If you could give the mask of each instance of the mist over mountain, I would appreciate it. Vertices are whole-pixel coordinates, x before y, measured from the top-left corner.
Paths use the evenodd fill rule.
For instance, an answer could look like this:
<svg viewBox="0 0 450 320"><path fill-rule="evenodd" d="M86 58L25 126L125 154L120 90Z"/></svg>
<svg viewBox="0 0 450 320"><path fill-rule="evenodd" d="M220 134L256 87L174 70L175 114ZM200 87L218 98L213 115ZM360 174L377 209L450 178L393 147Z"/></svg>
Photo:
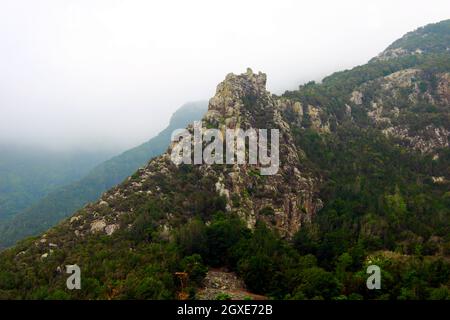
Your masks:
<svg viewBox="0 0 450 320"><path fill-rule="evenodd" d="M206 111L207 103L200 101L183 104L172 116L168 127L146 142L97 165L86 168L85 162L91 160L83 154L79 154L75 163L59 163L56 167L58 153L54 156L45 158L45 170L42 170L43 163L34 156L27 159L22 153L19 158L15 153L17 163L4 163L5 174L12 179L18 179L17 184L7 180L2 181L3 189L12 190L11 195L4 191L2 195L5 199L0 207L4 212L4 221L0 221L0 248L6 247L25 237L37 234L54 225L87 203L95 200L106 190L121 182L143 165L151 158L160 154L165 150L170 142L172 132L176 129L183 128L195 120L199 120ZM46 182L55 176L60 179L59 184L55 183L45 192ZM69 170L71 179L62 177L58 170ZM20 168L21 177L14 173L16 168ZM28 159L29 163L22 163L18 160ZM33 180L37 186L32 194ZM26 189L20 193L22 184ZM8 205L13 208L8 210Z"/></svg>
<svg viewBox="0 0 450 320"><path fill-rule="evenodd" d="M177 107L188 101L194 101L214 95L215 87L228 72L240 73L249 66L256 70L262 70L268 75L267 88L274 93L281 94L311 80L318 81L332 72L364 64L395 40L418 26L445 19L450 15L450 3L446 0L421 1L417 0L379 0L375 2L354 0L341 1L325 0L308 1L230 0L227 5L217 1L199 0L188 3L182 0L155 3L142 0L122 1L98 0L88 1L16 0L0 2L0 88L0 143L27 144L60 151L87 151L104 150L118 153L133 147L164 129Z"/></svg>

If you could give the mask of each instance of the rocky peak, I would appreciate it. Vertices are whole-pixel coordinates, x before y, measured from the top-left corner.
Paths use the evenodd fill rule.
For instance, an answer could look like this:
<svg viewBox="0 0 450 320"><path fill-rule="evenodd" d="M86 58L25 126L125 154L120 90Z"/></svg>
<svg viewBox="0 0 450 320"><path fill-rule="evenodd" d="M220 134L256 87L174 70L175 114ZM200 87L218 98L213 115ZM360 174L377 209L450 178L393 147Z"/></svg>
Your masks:
<svg viewBox="0 0 450 320"><path fill-rule="evenodd" d="M302 152L295 145L290 126L282 117L283 107L266 89L266 74L260 72L256 74L249 68L247 72L239 75L228 74L223 82L218 85L215 96L210 100L208 111L203 120L205 126L223 129L241 128L245 130L250 128L259 129L278 129L280 134L279 149L281 167L276 175L262 176L254 173L259 172L258 166L244 165L237 165L220 168L213 173L207 165L202 170L206 173L215 175L217 179L216 189L222 195L226 196L228 210L236 213L246 221L251 228L257 219L265 220L268 224L279 230L282 235L291 236L298 230L303 222L309 221L321 206L321 202L316 195L317 190L318 178L302 166L299 156Z"/></svg>
<svg viewBox="0 0 450 320"><path fill-rule="evenodd" d="M268 108L270 104L270 94L266 89L266 74L260 72L255 74L249 67L246 73L237 75L232 73L228 74L223 82L218 85L215 96L210 99L208 110L205 120L214 126L220 127L220 124L224 124L229 128L234 128L240 125L245 125L249 127L255 127L257 123L242 123L255 117L255 112L257 113Z"/></svg>
<svg viewBox="0 0 450 320"><path fill-rule="evenodd" d="M217 87L216 96L227 96L231 95L237 98L242 98L246 96L262 94L266 94L266 74L259 72L256 75L251 68L247 68L246 73L240 74L238 75L231 73L228 74L223 82L220 83Z"/></svg>

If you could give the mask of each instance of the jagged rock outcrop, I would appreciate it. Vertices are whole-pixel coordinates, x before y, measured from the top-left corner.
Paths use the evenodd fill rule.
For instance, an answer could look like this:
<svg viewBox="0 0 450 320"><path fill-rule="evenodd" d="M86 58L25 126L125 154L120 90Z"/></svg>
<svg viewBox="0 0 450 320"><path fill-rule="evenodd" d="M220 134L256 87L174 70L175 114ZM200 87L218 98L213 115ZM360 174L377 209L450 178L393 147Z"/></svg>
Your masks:
<svg viewBox="0 0 450 320"><path fill-rule="evenodd" d="M280 129L280 168L276 174L264 176L259 174L259 166L249 165L239 165L225 166L214 173L218 175L218 191L226 195L229 210L238 213L247 223L252 228L257 219L262 219L279 230L284 235L291 236L321 208L322 202L317 196L319 178L314 175L301 165L301 158L302 151L296 147L288 123L282 118L282 106L266 89L266 75L262 73L255 74L249 68L245 74L238 75L228 74L225 81L218 85L216 94L210 101L209 108L204 120L206 126L210 125L217 126L221 129L276 129ZM292 107L299 116L303 114L302 106L295 102ZM209 167L204 167L205 173L211 172Z"/></svg>

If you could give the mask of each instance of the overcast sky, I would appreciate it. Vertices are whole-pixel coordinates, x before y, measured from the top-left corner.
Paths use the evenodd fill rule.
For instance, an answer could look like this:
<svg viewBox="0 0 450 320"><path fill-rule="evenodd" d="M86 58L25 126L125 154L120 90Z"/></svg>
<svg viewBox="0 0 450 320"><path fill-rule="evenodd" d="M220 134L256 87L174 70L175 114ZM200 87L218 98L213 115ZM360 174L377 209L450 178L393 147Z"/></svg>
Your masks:
<svg viewBox="0 0 450 320"><path fill-rule="evenodd" d="M241 73L248 67L268 73L268 89L275 93L294 88L308 80L319 80L329 73L364 63L405 33L425 24L450 18L450 0L384 0L368 1L354 0L274 1L214 0L147 1L89 0L0 0L0 143L34 144L63 150L81 148L110 148L125 149L145 141L166 126L170 115L186 101L209 99L214 93L216 85L230 72Z"/></svg>

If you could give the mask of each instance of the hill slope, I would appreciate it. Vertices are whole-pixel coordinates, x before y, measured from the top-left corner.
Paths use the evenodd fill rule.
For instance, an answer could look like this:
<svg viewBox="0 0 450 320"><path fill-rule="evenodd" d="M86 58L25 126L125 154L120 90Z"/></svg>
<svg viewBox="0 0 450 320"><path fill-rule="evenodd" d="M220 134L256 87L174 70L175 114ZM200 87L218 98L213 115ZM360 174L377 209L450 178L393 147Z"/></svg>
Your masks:
<svg viewBox="0 0 450 320"><path fill-rule="evenodd" d="M112 153L104 152L87 152L67 153L45 150L41 148L33 147L16 147L0 145L0 221L4 220L18 213L44 197L49 193L62 186L78 180L86 174L97 165L110 157Z"/></svg>
<svg viewBox="0 0 450 320"><path fill-rule="evenodd" d="M186 103L176 111L171 118L169 126L156 136L145 143L100 164L89 172L84 178L69 185L64 186L52 192L38 202L9 220L0 224L0 248L10 246L23 237L37 234L49 228L87 203L96 199L105 191L122 181L146 163L149 159L162 153L169 144L172 131L177 128L183 128L188 124L201 118L206 110L206 102Z"/></svg>

